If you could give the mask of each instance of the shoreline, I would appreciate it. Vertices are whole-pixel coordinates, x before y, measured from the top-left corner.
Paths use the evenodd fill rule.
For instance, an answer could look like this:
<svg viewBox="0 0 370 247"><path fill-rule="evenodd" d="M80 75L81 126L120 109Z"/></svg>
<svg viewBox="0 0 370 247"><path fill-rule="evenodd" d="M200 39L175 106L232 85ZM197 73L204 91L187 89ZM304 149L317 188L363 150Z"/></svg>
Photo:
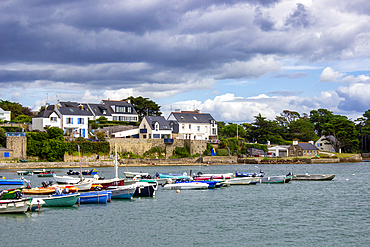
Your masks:
<svg viewBox="0 0 370 247"><path fill-rule="evenodd" d="M118 167L139 167L162 166L194 166L201 165L199 166L220 165L231 165L242 164L246 165L265 164L315 164L338 163L348 163L363 162L361 155L354 155L354 156L343 158L327 159L329 158L321 159L310 159L306 158L298 159L285 159L281 158L271 159L258 158L246 159L239 159L236 157L202 157L202 162L200 162L199 158L195 159L190 159L188 158L172 160L164 159L150 159L146 160L136 159L131 160L121 159L119 161ZM49 169L66 168L80 168L80 162L33 162L17 163L13 163L0 163L0 170L15 169L41 169L45 168ZM106 161L86 162L82 162L81 165L84 168L114 167L114 160L104 160Z"/></svg>

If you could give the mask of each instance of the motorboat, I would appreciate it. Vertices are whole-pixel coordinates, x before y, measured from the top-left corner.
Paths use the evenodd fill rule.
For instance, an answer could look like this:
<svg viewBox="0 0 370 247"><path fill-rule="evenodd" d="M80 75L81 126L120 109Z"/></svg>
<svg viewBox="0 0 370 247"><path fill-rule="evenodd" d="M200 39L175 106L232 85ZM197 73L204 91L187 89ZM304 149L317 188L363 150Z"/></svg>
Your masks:
<svg viewBox="0 0 370 247"><path fill-rule="evenodd" d="M122 186L111 186L107 188L111 191L111 198L114 199L132 199L133 196L136 190L136 185L126 185Z"/></svg>
<svg viewBox="0 0 370 247"><path fill-rule="evenodd" d="M336 175L334 174L315 174L311 175L306 173L307 174L303 174L293 175L293 176L292 180L303 181L329 181L334 179Z"/></svg>
<svg viewBox="0 0 370 247"><path fill-rule="evenodd" d="M44 202L43 206L48 207L69 207L74 205L77 203L80 196L80 193L72 193L70 194L63 194L57 195L59 194L50 195L49 197L39 198Z"/></svg>
<svg viewBox="0 0 370 247"><path fill-rule="evenodd" d="M106 204L108 201L108 193L105 191L90 191L92 192L80 193L80 196L77 202L83 204Z"/></svg>
<svg viewBox="0 0 370 247"><path fill-rule="evenodd" d="M165 184L163 187L163 189L168 190L186 190L203 189L208 189L209 187L210 186L206 183L193 181L188 181L186 182L182 182Z"/></svg>
<svg viewBox="0 0 370 247"><path fill-rule="evenodd" d="M0 213L25 213L28 209L30 205L31 199L32 198L21 198L19 199L12 199L0 200Z"/></svg>
<svg viewBox="0 0 370 247"><path fill-rule="evenodd" d="M81 178L77 177L65 176L58 176L54 174L53 177L54 180L59 184L75 184L79 182L80 182Z"/></svg>
<svg viewBox="0 0 370 247"><path fill-rule="evenodd" d="M228 183L230 183L230 185L244 185L255 184L259 182L260 180L260 178L258 177L237 177L227 180Z"/></svg>
<svg viewBox="0 0 370 247"><path fill-rule="evenodd" d="M146 173L145 173L141 171L139 172L130 172L126 171L128 172L123 172L123 174L124 174L126 178L131 178L138 177L136 178L146 177L150 174Z"/></svg>

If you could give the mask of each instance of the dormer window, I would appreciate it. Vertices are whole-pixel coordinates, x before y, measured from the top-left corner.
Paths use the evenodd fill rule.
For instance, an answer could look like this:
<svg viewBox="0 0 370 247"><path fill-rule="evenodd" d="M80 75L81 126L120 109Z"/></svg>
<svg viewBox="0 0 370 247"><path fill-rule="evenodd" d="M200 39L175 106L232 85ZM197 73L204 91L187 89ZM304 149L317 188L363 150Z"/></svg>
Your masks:
<svg viewBox="0 0 370 247"><path fill-rule="evenodd" d="M103 114L106 115L107 114L106 110L103 110Z"/></svg>
<svg viewBox="0 0 370 247"><path fill-rule="evenodd" d="M197 120L197 117L195 116L192 117L194 118L192 119Z"/></svg>
<svg viewBox="0 0 370 247"><path fill-rule="evenodd" d="M159 123L157 121L155 124L155 131L159 131Z"/></svg>

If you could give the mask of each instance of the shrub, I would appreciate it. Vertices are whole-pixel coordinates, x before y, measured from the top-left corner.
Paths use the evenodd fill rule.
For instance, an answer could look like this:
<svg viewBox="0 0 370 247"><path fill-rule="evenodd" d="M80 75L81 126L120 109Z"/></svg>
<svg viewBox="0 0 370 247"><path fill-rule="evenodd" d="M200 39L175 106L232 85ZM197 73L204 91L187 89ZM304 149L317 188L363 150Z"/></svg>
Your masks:
<svg viewBox="0 0 370 247"><path fill-rule="evenodd" d="M228 150L226 149L217 149L217 156L228 156L229 154L228 155Z"/></svg>

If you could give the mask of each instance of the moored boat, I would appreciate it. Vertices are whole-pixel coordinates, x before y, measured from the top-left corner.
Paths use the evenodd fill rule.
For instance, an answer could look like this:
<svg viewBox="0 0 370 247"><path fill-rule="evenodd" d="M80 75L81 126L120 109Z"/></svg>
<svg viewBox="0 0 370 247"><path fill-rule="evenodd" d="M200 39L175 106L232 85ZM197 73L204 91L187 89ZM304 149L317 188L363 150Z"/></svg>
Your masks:
<svg viewBox="0 0 370 247"><path fill-rule="evenodd" d="M22 189L24 188L20 187L22 188L17 188L4 190L0 190L0 199L4 200L5 199L20 199L22 196Z"/></svg>
<svg viewBox="0 0 370 247"><path fill-rule="evenodd" d="M165 184L163 187L163 189L168 190L186 190L203 189L208 189L209 185L207 183L199 182L193 181L195 182L182 182L169 184Z"/></svg>
<svg viewBox="0 0 370 247"><path fill-rule="evenodd" d="M188 176L186 172L178 174L166 173L156 173L155 177L160 179L164 178L179 179L185 178L186 179L190 178L190 176Z"/></svg>
<svg viewBox="0 0 370 247"><path fill-rule="evenodd" d="M158 184L153 184L145 182L138 182L134 184L136 187L135 192L133 196L136 197L155 197L155 193L158 187Z"/></svg>
<svg viewBox="0 0 370 247"><path fill-rule="evenodd" d="M0 200L0 213L25 213L28 209L30 205L31 198L23 198L19 199L14 199Z"/></svg>
<svg viewBox="0 0 370 247"><path fill-rule="evenodd" d="M114 199L132 199L133 196L136 190L136 185L126 185L122 186L114 186L108 187L111 193L111 198Z"/></svg>
<svg viewBox="0 0 370 247"><path fill-rule="evenodd" d="M24 175L31 176L33 175L33 171L17 171L17 174L21 176L26 176Z"/></svg>
<svg viewBox="0 0 370 247"><path fill-rule="evenodd" d="M263 183L286 183L290 181L291 179L291 177L288 177L284 175L280 176L267 176L260 178L260 182Z"/></svg>
<svg viewBox="0 0 370 247"><path fill-rule="evenodd" d="M23 178L19 179L8 179L1 177L0 178L0 185L24 185L25 181Z"/></svg>
<svg viewBox="0 0 370 247"><path fill-rule="evenodd" d="M40 172L42 173L38 173L37 176L38 177L53 177L54 173L55 172Z"/></svg>
<svg viewBox="0 0 370 247"><path fill-rule="evenodd" d="M81 179L78 177L64 176L60 176L54 175L53 178L58 184L74 184L80 182Z"/></svg>
<svg viewBox="0 0 370 247"><path fill-rule="evenodd" d="M94 167L94 169L82 171L82 175L96 175L98 173L98 169L97 171Z"/></svg>
<svg viewBox="0 0 370 247"><path fill-rule="evenodd" d="M334 179L336 175L332 174L315 174L311 175L307 174L299 174L297 175L293 175L293 176L292 180L303 181L329 181Z"/></svg>
<svg viewBox="0 0 370 247"><path fill-rule="evenodd" d="M72 206L77 203L80 193L71 193L71 194L51 195L48 197L41 198L44 202L45 204L42 206L49 207L67 207Z"/></svg>
<svg viewBox="0 0 370 247"><path fill-rule="evenodd" d="M265 175L266 174L262 171L258 172L260 173L256 173L242 172L236 171L235 173L235 177L264 177Z"/></svg>
<svg viewBox="0 0 370 247"><path fill-rule="evenodd" d="M230 183L230 185L244 185L255 184L259 182L260 178L258 177L237 177L227 180L228 183Z"/></svg>
<svg viewBox="0 0 370 247"><path fill-rule="evenodd" d="M150 174L146 173L145 173L141 171L139 172L123 172L123 174L124 174L126 178L133 178L135 177L140 178L144 176L145 177L146 177Z"/></svg>
<svg viewBox="0 0 370 247"><path fill-rule="evenodd" d="M91 191L93 192L80 193L80 196L77 202L83 204L106 204L108 201L108 193L105 191Z"/></svg>

